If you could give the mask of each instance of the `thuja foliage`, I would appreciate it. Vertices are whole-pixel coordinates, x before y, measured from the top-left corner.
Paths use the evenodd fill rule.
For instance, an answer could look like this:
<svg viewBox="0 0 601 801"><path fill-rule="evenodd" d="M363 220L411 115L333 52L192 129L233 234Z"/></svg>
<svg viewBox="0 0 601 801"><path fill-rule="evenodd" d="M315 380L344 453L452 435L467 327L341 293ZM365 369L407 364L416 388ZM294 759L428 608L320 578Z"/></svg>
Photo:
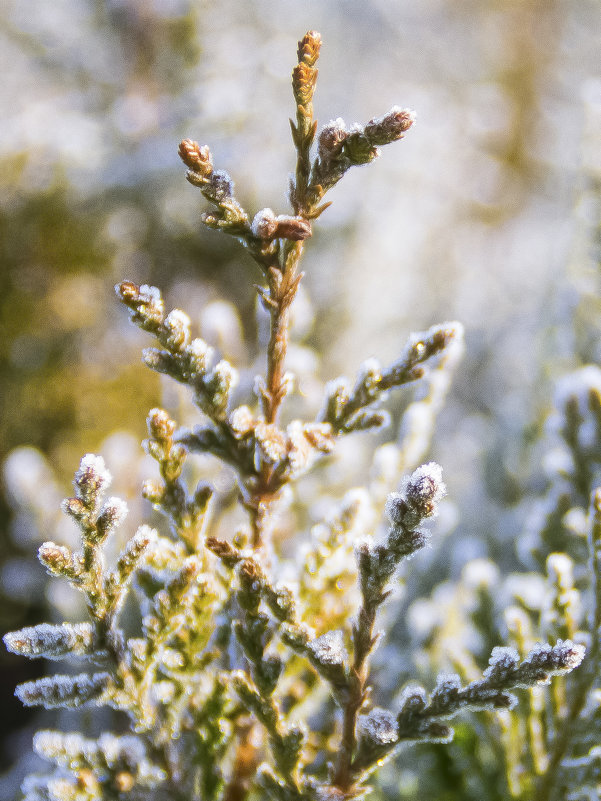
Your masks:
<svg viewBox="0 0 601 801"><path fill-rule="evenodd" d="M415 791L436 798L596 799L601 767L598 675L601 614L601 490L595 486L601 463L601 371L589 367L567 381L557 398L554 471L548 492L522 543L533 570L520 581L502 580L490 562L470 563L459 583L412 607L411 614L431 615L432 625L412 637L422 675L439 676L427 687L407 679L393 661L386 670L398 683L387 706L379 706L369 667L377 658L382 606L394 604L394 588L407 574L408 560L429 542L428 526L446 493L439 464L420 464L434 414L442 402L463 332L459 323L447 323L411 336L399 358L386 368L372 359L361 367L354 383L337 378L326 385L322 406L314 419L281 421L294 378L285 368L291 309L303 275L298 266L315 222L329 204L324 197L350 168L376 160L380 147L401 139L415 121L412 112L397 107L362 126L336 119L318 130L312 107L321 37L310 31L301 40L292 79L297 118L290 123L297 159L289 190L290 214L263 209L251 217L238 202L228 173L214 168L210 149L186 138L178 147L188 178L210 204L203 223L238 240L259 269L258 296L271 321L265 374L257 377L245 404L234 402L238 372L192 332L190 318L178 308L167 312L158 288L125 281L115 287L133 322L156 341L143 353L146 365L186 386L201 416L195 428L183 428L163 409L150 410L145 448L157 463L160 478L146 481L142 494L166 519L160 531L142 524L113 560L105 552L128 514L124 501L106 494L112 478L100 456L86 454L75 475L73 496L62 507L80 529L80 549L45 541L38 557L49 573L84 594L89 618L79 623L42 624L5 635L9 650L31 658L74 661L82 672L57 673L16 687L23 704L54 709L105 705L126 714L130 727L92 737L75 732L39 731L34 738L34 751L55 765L52 773L28 776L22 788L26 801L113 799L201 799L207 801L270 798L276 801L352 799L378 791L378 769L392 757L405 766L415 753L430 768ZM385 427L389 420L381 405L391 391L422 381L423 395L406 408L402 438L387 450L388 478L344 496L335 515L316 528L292 557L278 539L277 515L301 477L334 451L342 438ZM224 536L216 494L208 484L189 485L189 455L210 454L235 472L239 500L248 522ZM370 508L386 513L387 524L375 530ZM536 581L545 588L534 601L522 590ZM454 744L449 718L460 716L460 736ZM406 797L412 792L400 778L394 794ZM444 769L438 748L448 748Z"/></svg>

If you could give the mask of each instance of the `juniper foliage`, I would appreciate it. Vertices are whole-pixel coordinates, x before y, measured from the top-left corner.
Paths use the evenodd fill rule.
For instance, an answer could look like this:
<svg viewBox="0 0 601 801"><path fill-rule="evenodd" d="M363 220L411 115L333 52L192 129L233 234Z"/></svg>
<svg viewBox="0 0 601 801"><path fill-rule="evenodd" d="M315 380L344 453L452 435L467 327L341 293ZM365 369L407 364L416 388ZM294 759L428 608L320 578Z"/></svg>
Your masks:
<svg viewBox="0 0 601 801"><path fill-rule="evenodd" d="M140 526L113 558L109 552L128 511L122 499L105 496L112 479L101 456L84 456L62 510L78 524L78 548L46 541L38 557L51 576L69 583L85 600L88 620L27 627L4 637L8 649L25 657L76 661L79 673L59 673L19 685L16 692L23 704L54 709L105 705L128 715L130 731L91 738L77 732L39 731L33 749L55 766L50 774L30 776L22 786L25 801L116 799L327 801L382 793L379 768L390 759L406 760L411 747L433 764L443 746L454 771L433 770L419 789L434 798L597 799L599 772L599 673L601 490L596 483L600 467L601 371L590 366L566 381L556 400L556 421L550 434L561 454L546 497L521 546L534 572L546 571L545 590L533 601L523 589L533 584L532 575L502 579L491 563L470 563L459 583L438 599L416 601L410 614L431 612L432 626L413 635L416 660L431 688L405 681L393 663L387 667L397 685L390 705L378 706L369 667L377 657L382 611L408 570L407 561L430 542L429 528L446 494L439 464L421 463L461 345L461 324L450 322L411 336L399 358L386 368L370 359L352 384L341 378L328 383L315 419L282 421L284 402L293 389L293 376L285 370L292 306L303 276L298 267L315 222L329 205L324 196L352 167L376 160L380 148L402 138L415 122L413 112L397 107L362 126L335 119L319 131L312 108L321 38L313 31L302 38L291 80L297 115L290 125L297 158L289 189L291 214L262 209L251 217L236 198L231 177L214 166L210 149L186 138L178 148L190 181L210 204L203 224L236 238L260 270L257 294L271 322L265 375L256 377L253 397L237 397L238 370L193 333L190 318L178 308L167 312L158 288L125 281L115 287L133 322L155 339L143 354L146 365L187 387L200 415L199 424L184 429L162 408L149 411L146 451L156 462L160 478L146 481L142 495L164 516L165 527ZM379 448L377 462L388 464L365 490L352 490L339 503L338 513L317 526L291 559L278 538L277 516L303 476L331 454L344 436L382 429L389 420L381 405L390 391L422 381L423 395L406 407L399 442ZM189 456L210 454L235 472L238 499L249 521L225 537L219 495L206 481L190 486ZM373 511L384 508L390 525L376 529ZM449 719L461 713L456 743ZM395 792L402 798L412 793L401 781Z"/></svg>

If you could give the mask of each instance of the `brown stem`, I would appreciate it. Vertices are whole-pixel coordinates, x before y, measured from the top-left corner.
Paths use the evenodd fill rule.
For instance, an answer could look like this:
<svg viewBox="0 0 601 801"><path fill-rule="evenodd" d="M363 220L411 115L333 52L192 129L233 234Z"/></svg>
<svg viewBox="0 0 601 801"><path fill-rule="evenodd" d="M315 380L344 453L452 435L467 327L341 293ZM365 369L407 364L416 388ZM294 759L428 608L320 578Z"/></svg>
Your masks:
<svg viewBox="0 0 601 801"><path fill-rule="evenodd" d="M298 266L303 250L302 242L283 241L277 252L268 258L255 257L260 264L268 280L268 305L270 312L270 338L267 351L267 377L262 399L263 414L267 423L276 425L281 404L286 394L285 377L285 360L287 352L289 337L290 307L296 294L302 275L298 273ZM270 507L281 487L281 482L274 479L272 468L263 463L257 484L247 504L251 516L252 536L252 546L256 549L262 545L265 535Z"/></svg>
<svg viewBox="0 0 601 801"><path fill-rule="evenodd" d="M281 403L285 395L284 370L289 338L290 307L296 294L302 275L298 275L298 266L303 250L303 243L286 241L283 246L282 266L271 265L268 270L270 311L270 340L268 345L266 395L264 407L266 422L276 423Z"/></svg>
<svg viewBox="0 0 601 801"><path fill-rule="evenodd" d="M223 792L223 801L244 801L249 793L252 779L256 772L259 762L259 752L253 742L253 726L251 721L240 730L234 763L232 775Z"/></svg>
<svg viewBox="0 0 601 801"><path fill-rule="evenodd" d="M247 506L249 510L251 519L252 538L251 543L254 550L259 549L263 544L267 533L270 503L273 501L273 495L267 494L262 494L260 491Z"/></svg>
<svg viewBox="0 0 601 801"><path fill-rule="evenodd" d="M340 749L333 785L343 791L349 790L352 786L354 780L353 771L353 759L357 745L356 732L358 715L366 696L368 673L367 659L374 645L373 630L377 609L375 605L366 605L364 601L359 613L357 626L353 631L354 653L354 659L348 689L348 698L344 711L342 734Z"/></svg>
<svg viewBox="0 0 601 801"><path fill-rule="evenodd" d="M267 388L268 396L266 407L266 422L275 424L283 397L283 387L284 365L288 344L289 309L279 307L272 312L271 319L271 333L268 351Z"/></svg>

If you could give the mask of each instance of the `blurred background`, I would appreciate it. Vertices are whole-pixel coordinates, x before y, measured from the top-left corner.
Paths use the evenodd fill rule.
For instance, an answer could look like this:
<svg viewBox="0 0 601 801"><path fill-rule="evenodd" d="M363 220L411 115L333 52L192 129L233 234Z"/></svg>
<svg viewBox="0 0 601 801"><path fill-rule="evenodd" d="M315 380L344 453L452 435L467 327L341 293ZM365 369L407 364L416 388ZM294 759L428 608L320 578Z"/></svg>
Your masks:
<svg viewBox="0 0 601 801"><path fill-rule="evenodd" d="M301 302L298 329L304 343L292 354L296 370L327 379L340 372L352 373L366 357L394 360L410 331L457 318L466 326L466 354L439 422L432 456L443 464L460 523L448 567L451 573L472 556L489 555L511 568L517 511L526 493L537 489L536 442L551 398L553 378L583 361L600 361L598 280L601 161L601 64L599 58L601 8L597 0L260 0L54 0L3 0L0 17L0 459L5 466L0 495L0 626L2 632L47 619L45 577L31 557L40 541L60 536L59 504L83 453L101 450L115 476L113 489L133 505L133 519L148 512L137 498L140 482L149 472L139 445L148 408L169 401L157 376L141 366L139 352L148 340L129 324L112 288L123 278L161 286L170 307L183 306L201 333L235 363L248 364L258 355L253 266L235 244L199 225L202 197L185 180L176 145L185 136L210 145L216 166L231 172L239 199L251 214L265 206L285 212L287 175L295 167L287 120L293 113L289 79L298 40L307 29L320 30L324 41L315 106L320 123L341 115L347 123L364 122L397 104L415 109L419 120L402 143L387 147L378 163L352 170L330 196L334 206L325 213L305 255L305 287L313 305ZM10 770L19 752L30 748L29 716L12 696L14 684L40 674L44 666L0 653L3 721L0 798L13 798L19 776Z"/></svg>

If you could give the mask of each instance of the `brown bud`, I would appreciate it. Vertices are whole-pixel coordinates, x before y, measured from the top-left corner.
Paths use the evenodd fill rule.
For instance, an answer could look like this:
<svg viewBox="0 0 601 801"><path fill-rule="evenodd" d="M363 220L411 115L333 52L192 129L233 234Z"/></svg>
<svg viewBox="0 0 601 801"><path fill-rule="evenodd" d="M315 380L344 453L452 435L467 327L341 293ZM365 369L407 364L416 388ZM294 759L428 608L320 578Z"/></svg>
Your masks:
<svg viewBox="0 0 601 801"><path fill-rule="evenodd" d="M413 124L416 118L415 113L408 109L402 109L396 106L382 117L370 120L365 126L364 133L367 139L374 145L384 145L402 138L404 134Z"/></svg>
<svg viewBox="0 0 601 801"><path fill-rule="evenodd" d="M124 793L128 793L133 789L135 782L133 775L127 771L121 771L115 775L115 786L118 792Z"/></svg>
<svg viewBox="0 0 601 801"><path fill-rule="evenodd" d="M175 421L171 420L167 412L159 408L151 409L147 418L147 425L150 436L160 441L168 440L172 437L176 427Z"/></svg>
<svg viewBox="0 0 601 801"><path fill-rule="evenodd" d="M228 567L233 567L240 561L241 557L240 552L228 542L224 540L220 540L214 537L208 537L205 541L205 546L211 551Z"/></svg>
<svg viewBox="0 0 601 801"><path fill-rule="evenodd" d="M47 569L52 575L74 575L75 571L73 557L69 549L65 546L60 546L52 542L44 542L40 547L38 551L38 556L39 560Z"/></svg>
<svg viewBox="0 0 601 801"><path fill-rule="evenodd" d="M249 590L256 590L263 582L265 578L258 564L254 560L248 559L242 562L239 569L239 575L242 585Z"/></svg>
<svg viewBox="0 0 601 801"><path fill-rule="evenodd" d="M82 520L90 512L80 498L67 498L62 502L61 507L64 512L72 517L76 520Z"/></svg>
<svg viewBox="0 0 601 801"><path fill-rule="evenodd" d="M192 171L205 177L209 177L213 170L210 151L207 145L201 146L196 142L190 139L184 139L179 146L178 152L185 165Z"/></svg>
<svg viewBox="0 0 601 801"><path fill-rule="evenodd" d="M322 41L319 33L315 31L308 31L298 44L298 62L306 64L312 67L316 62L318 58Z"/></svg>
<svg viewBox="0 0 601 801"><path fill-rule="evenodd" d="M303 428L303 433L305 437L315 449L323 453L327 453L331 452L334 446L334 439L331 425L328 423L308 423Z"/></svg>
<svg viewBox="0 0 601 801"><path fill-rule="evenodd" d="M321 129L318 139L318 151L319 155L322 160L327 160L337 155L341 152L343 144L348 135L343 120L340 118L331 121Z"/></svg>
<svg viewBox="0 0 601 801"><path fill-rule="evenodd" d="M300 217L293 217L281 216L276 219L276 228L274 237L287 239L293 241L301 241L311 237L312 233L311 225L309 221Z"/></svg>
<svg viewBox="0 0 601 801"><path fill-rule="evenodd" d="M293 91L296 101L300 105L307 105L311 101L315 88L317 77L317 70L309 66L305 63L301 62L293 69L292 78Z"/></svg>
<svg viewBox="0 0 601 801"><path fill-rule="evenodd" d="M84 791L88 794L96 794L99 788L98 782L92 770L85 768L77 773L77 788Z"/></svg>
<svg viewBox="0 0 601 801"><path fill-rule="evenodd" d="M312 233L310 223L304 218L285 215L275 216L271 209L266 208L257 213L252 223L252 231L255 236L262 240L269 241L278 238L288 239L294 241L300 241L310 237Z"/></svg>
<svg viewBox="0 0 601 801"><path fill-rule="evenodd" d="M125 302L132 302L138 299L140 287L136 284L130 281L123 281L115 286L115 290L119 297Z"/></svg>

